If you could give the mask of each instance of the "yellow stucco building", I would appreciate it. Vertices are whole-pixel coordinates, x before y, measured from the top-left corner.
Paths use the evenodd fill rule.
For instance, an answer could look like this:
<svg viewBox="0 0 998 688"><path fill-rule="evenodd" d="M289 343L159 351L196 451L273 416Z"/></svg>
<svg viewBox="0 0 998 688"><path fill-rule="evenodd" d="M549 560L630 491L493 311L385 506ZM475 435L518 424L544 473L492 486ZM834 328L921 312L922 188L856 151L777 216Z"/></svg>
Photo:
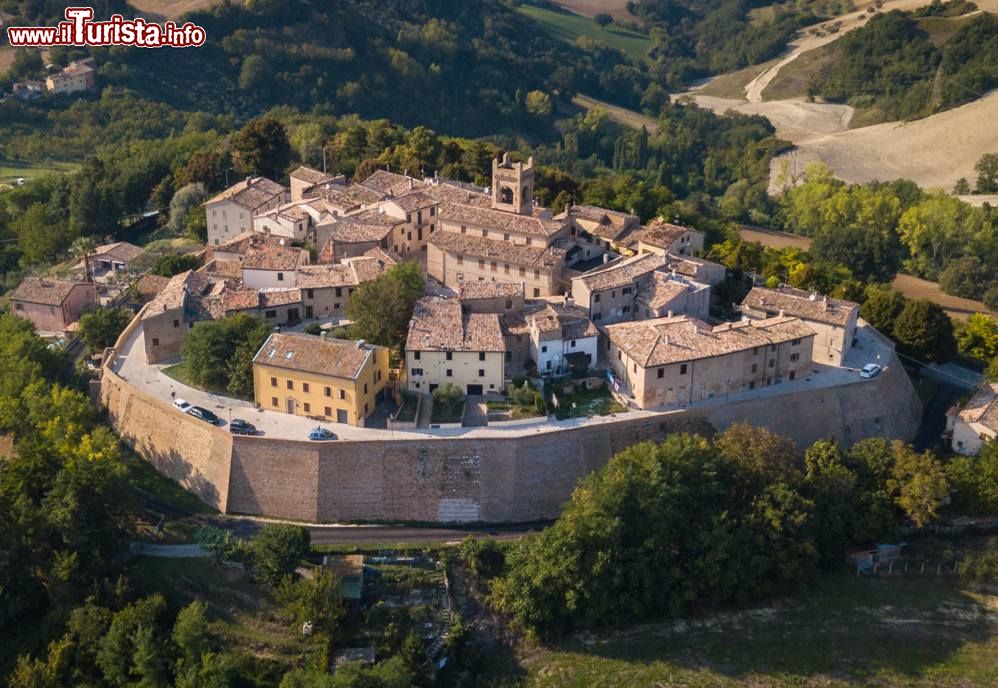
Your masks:
<svg viewBox="0 0 998 688"><path fill-rule="evenodd" d="M270 335L255 357L253 365L255 403L261 408L361 427L367 417L372 413L388 379L389 354L387 349L359 341L344 340L300 334L275 333Z"/></svg>

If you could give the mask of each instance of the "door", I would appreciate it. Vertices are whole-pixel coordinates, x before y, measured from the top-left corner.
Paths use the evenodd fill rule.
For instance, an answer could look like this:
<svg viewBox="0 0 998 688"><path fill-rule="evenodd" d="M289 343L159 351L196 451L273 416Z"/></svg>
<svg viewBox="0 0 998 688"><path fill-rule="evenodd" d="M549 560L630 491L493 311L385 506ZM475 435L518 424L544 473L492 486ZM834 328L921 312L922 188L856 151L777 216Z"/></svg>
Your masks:
<svg viewBox="0 0 998 688"><path fill-rule="evenodd" d="M313 306L309 305L308 305L306 306L305 307L305 318L308 319L312 319L314 316L313 310Z"/></svg>
<svg viewBox="0 0 998 688"><path fill-rule="evenodd" d="M467 395L477 395L479 396L483 394L483 385L479 384L467 384Z"/></svg>
<svg viewBox="0 0 998 688"><path fill-rule="evenodd" d="M346 410L342 409L337 409L337 423L346 424L348 423L348 414Z"/></svg>
<svg viewBox="0 0 998 688"><path fill-rule="evenodd" d="M298 308L289 308L287 314L287 318L288 324L295 324L299 322L299 312Z"/></svg>
<svg viewBox="0 0 998 688"><path fill-rule="evenodd" d="M286 402L287 414L295 414L296 404L294 398L288 398Z"/></svg>

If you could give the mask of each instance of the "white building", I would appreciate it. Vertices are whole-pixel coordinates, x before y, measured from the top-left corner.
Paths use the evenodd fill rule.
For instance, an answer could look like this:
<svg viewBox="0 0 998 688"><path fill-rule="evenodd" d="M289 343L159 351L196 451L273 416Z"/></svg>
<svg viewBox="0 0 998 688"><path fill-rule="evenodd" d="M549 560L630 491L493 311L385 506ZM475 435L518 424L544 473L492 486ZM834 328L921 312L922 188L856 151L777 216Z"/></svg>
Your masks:
<svg viewBox="0 0 998 688"><path fill-rule="evenodd" d="M977 455L985 442L995 441L998 436L998 383L991 383L983 386L978 390L962 410L952 409L947 414L947 432L951 434L951 446L955 452L967 455Z"/></svg>
<svg viewBox="0 0 998 688"><path fill-rule="evenodd" d="M283 186L263 177L248 177L205 202L208 244L212 246L217 246L243 233L254 231L254 216L289 202L289 190Z"/></svg>
<svg viewBox="0 0 998 688"><path fill-rule="evenodd" d="M525 317L530 337L530 356L536 363L540 375L561 375L573 369L586 370L597 362L599 332L589 318L585 309L575 306L569 298L560 302L551 300L538 310L529 313Z"/></svg>

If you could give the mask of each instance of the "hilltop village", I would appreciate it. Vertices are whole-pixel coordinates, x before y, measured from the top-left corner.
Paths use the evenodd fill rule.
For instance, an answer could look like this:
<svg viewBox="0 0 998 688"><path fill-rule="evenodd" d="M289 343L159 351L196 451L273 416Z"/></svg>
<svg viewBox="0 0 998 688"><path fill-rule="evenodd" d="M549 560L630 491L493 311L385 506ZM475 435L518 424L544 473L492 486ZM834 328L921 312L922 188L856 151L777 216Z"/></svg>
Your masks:
<svg viewBox="0 0 998 688"><path fill-rule="evenodd" d="M482 425L529 416L540 422L565 400L582 414L676 408L798 381L832 383L834 375L816 376L820 371L876 375L894 354L888 344L858 318L858 304L786 287L752 286L727 320L712 316L719 297L713 291L727 279L726 267L703 259L704 233L657 218L643 224L637 215L575 204L556 215L533 199L533 160L513 161L506 155L493 161L492 186L484 188L434 177L420 179L382 169L356 183L303 166L290 173L290 188L263 177L246 178L205 202L208 240L198 267L168 278L144 276L146 302L137 315L145 366L177 361L186 333L200 323L239 313L254 315L275 329L254 360L254 401L257 408L353 427L382 427L401 418L399 406L424 406L424 417L411 417L412 429L450 424ZM417 263L426 278L425 295L415 303L405 344L395 361L384 346L331 336L345 322L354 291L404 261ZM71 329L78 315L96 302L92 283L31 278L12 293L13 312L32 319L43 332ZM121 243L101 247L88 259L90 272L112 274L127 267L135 248ZM533 388L543 397L551 380L557 389L530 409L532 396L516 410L511 395ZM453 410L445 419L437 392L437 415L429 411L434 393L445 388ZM319 334L303 332L314 322Z"/></svg>

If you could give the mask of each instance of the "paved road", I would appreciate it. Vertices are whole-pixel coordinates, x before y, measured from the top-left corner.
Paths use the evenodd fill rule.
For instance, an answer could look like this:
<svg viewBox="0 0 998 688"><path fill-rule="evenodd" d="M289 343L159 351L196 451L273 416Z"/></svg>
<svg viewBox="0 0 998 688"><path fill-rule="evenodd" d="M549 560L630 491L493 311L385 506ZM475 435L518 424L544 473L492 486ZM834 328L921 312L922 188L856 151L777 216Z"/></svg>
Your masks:
<svg viewBox="0 0 998 688"><path fill-rule="evenodd" d="M211 556L211 553L204 550L197 544L160 545L156 544L140 543L136 542L131 544L131 552L137 555L161 558L202 558Z"/></svg>

